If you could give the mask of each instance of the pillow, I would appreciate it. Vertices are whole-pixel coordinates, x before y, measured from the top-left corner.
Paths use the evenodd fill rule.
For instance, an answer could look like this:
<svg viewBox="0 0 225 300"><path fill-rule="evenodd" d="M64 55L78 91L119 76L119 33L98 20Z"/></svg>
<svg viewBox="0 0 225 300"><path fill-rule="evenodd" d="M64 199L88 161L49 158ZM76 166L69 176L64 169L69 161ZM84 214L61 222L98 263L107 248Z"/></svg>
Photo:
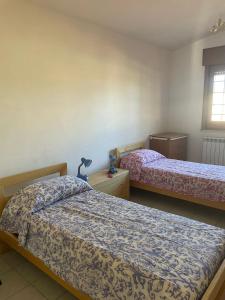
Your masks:
<svg viewBox="0 0 225 300"><path fill-rule="evenodd" d="M18 233L18 223L16 222L21 216L24 220L27 215L28 215L36 212L58 201L82 192L88 191L92 189L90 185L86 182L76 177L67 175L65 176L59 177L47 180L30 185L22 189L15 194L8 202L6 206L3 211L2 216L0 220L0 228L14 233Z"/></svg>
<svg viewBox="0 0 225 300"><path fill-rule="evenodd" d="M120 163L120 167L124 169L128 169L130 172L130 179L136 181L140 180L141 171L142 167L144 164L152 162L159 159L166 158L163 155L155 151L146 149L142 149L140 150L136 150L131 152L127 155L122 158Z"/></svg>

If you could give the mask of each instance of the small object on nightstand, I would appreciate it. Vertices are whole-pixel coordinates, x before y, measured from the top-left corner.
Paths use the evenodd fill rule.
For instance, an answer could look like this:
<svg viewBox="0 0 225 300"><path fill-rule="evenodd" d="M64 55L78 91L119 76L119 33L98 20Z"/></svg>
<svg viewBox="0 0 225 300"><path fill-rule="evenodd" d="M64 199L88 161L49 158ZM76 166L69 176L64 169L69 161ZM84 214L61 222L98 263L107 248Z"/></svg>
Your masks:
<svg viewBox="0 0 225 300"><path fill-rule="evenodd" d="M108 173L109 175L112 174L110 175L117 173L117 170L115 164L116 166L116 157L112 154L109 155L110 165Z"/></svg>
<svg viewBox="0 0 225 300"><path fill-rule="evenodd" d="M150 149L158 152L170 159L185 160L187 159L187 137L189 137L185 134L173 133L159 133L161 134L156 134L150 135Z"/></svg>
<svg viewBox="0 0 225 300"><path fill-rule="evenodd" d="M80 169L82 166L83 164L85 167L85 168L90 166L92 162L92 160L90 159L85 159L83 156L81 159L81 163L78 168L78 170L77 177L85 181L88 181L88 177L87 175L83 175L80 173Z"/></svg>
<svg viewBox="0 0 225 300"><path fill-rule="evenodd" d="M109 174L107 169L101 170L89 176L89 183L94 189L120 198L129 199L129 171L127 170L117 168L117 173L113 174ZM108 177L111 176L113 177Z"/></svg>

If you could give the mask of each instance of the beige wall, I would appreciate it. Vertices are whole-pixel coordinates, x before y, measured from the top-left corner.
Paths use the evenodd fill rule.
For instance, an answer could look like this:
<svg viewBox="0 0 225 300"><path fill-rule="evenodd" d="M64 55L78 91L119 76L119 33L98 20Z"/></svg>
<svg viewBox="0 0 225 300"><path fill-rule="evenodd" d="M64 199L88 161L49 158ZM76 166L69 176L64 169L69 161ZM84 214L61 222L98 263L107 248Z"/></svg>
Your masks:
<svg viewBox="0 0 225 300"><path fill-rule="evenodd" d="M105 166L108 160L108 151L116 146L134 142L147 137L149 133L160 131L163 127L166 114L167 90L167 73L168 51L141 42L59 14L24 1L3 0L0 4L0 133L1 140L0 153L0 177L31 169L64 161L68 161L71 173L79 162L81 156L86 156L95 160L91 170Z"/></svg>
<svg viewBox="0 0 225 300"><path fill-rule="evenodd" d="M225 32L213 35L188 45L173 52L171 56L170 79L171 79L170 88L168 113L168 130L189 133L188 159L192 161L201 161L201 153L202 137L207 136L225 136L225 131L211 131L201 130L204 81L204 68L202 65L202 50L205 48L220 46L225 44Z"/></svg>

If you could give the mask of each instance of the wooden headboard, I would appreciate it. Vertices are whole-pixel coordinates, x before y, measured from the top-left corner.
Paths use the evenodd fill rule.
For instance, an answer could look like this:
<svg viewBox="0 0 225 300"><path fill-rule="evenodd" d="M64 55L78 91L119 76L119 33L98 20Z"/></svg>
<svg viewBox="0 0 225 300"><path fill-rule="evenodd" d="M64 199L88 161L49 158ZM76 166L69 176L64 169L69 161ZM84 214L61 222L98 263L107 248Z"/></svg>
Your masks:
<svg viewBox="0 0 225 300"><path fill-rule="evenodd" d="M116 157L117 162L117 166L119 166L120 162L122 156L127 153L127 154L132 151L140 149L144 149L145 147L145 143L146 142L142 141L137 143L127 145L122 147L119 147L114 150L114 154Z"/></svg>
<svg viewBox="0 0 225 300"><path fill-rule="evenodd" d="M26 183L43 178L44 177L59 173L60 177L67 174L67 163L63 163L51 166L50 166L19 174L3 178L0 178L0 216L7 202L10 198L12 196L8 195L6 197L5 191L10 188L16 186L24 185Z"/></svg>

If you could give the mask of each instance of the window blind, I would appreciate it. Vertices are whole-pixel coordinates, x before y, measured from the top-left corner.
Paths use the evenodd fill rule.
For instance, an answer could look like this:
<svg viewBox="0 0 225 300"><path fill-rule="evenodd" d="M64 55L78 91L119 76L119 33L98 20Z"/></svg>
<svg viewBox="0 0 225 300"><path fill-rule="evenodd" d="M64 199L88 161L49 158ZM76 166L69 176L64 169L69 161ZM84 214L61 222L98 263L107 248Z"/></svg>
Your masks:
<svg viewBox="0 0 225 300"><path fill-rule="evenodd" d="M202 62L203 66L220 65L221 65L225 64L225 46L218 46L220 47L215 47L211 48L203 49L203 57Z"/></svg>

